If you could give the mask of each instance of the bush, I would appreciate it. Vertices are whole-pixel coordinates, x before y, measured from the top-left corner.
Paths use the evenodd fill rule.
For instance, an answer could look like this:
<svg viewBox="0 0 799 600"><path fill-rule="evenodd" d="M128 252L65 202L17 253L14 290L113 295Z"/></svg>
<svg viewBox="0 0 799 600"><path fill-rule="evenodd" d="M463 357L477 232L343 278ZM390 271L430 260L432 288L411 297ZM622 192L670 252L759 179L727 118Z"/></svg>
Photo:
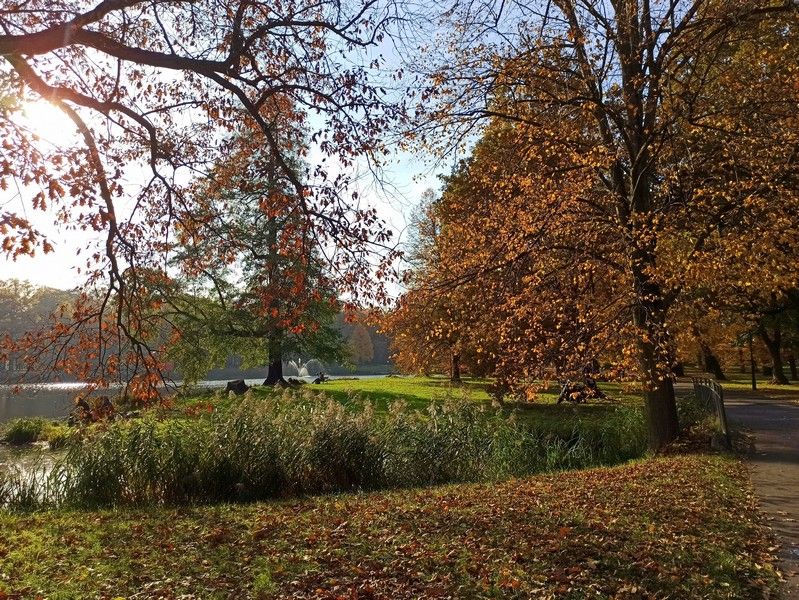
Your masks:
<svg viewBox="0 0 799 600"><path fill-rule="evenodd" d="M402 402L392 404L387 414L376 413L370 404L352 397L349 410L341 404L307 389L258 400L250 397L225 412L205 419L161 420L152 415L136 420L111 423L69 446L66 454L56 462L40 493L51 503L84 506L253 500L303 494L366 490L519 477L545 471L614 463L642 455L646 446L642 415L637 409L621 408L603 421L576 422L565 432L532 427L478 404L450 399L441 404L431 404L425 412L411 410ZM6 503L13 503L14 485L6 481Z"/></svg>
<svg viewBox="0 0 799 600"><path fill-rule="evenodd" d="M49 423L45 419L39 418L20 418L12 421L6 426L3 432L2 440L13 445L19 445L32 443L39 440L42 433Z"/></svg>
<svg viewBox="0 0 799 600"><path fill-rule="evenodd" d="M64 423L52 422L47 422L37 438L37 441L48 441L50 449L54 450L63 448L72 440L76 437L77 430Z"/></svg>
<svg viewBox="0 0 799 600"><path fill-rule="evenodd" d="M66 424L39 418L21 418L10 422L3 431L1 440L13 445L20 445L46 441L52 449L62 448L75 436L76 430Z"/></svg>
<svg viewBox="0 0 799 600"><path fill-rule="evenodd" d="M677 398L677 407L678 417L681 428L685 429L689 429L701 424L706 424L715 418L715 408L710 401L701 399L693 393Z"/></svg>

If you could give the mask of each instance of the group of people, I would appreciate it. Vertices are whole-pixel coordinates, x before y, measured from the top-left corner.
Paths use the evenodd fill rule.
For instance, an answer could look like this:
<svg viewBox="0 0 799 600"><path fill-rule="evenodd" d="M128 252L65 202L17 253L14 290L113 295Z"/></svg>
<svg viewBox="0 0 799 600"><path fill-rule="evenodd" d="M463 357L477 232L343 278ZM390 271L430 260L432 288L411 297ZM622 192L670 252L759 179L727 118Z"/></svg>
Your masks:
<svg viewBox="0 0 799 600"><path fill-rule="evenodd" d="M116 414L115 409L113 404L108 396L102 396L96 399L93 407L89 402L89 399L85 397L80 397L76 400L75 405L70 415L70 422L76 424L80 423L85 424L106 420L113 420Z"/></svg>
<svg viewBox="0 0 799 600"><path fill-rule="evenodd" d="M597 384L596 377L600 371L600 367L597 361L595 360L587 364L583 370L583 383L581 384L568 380L564 381L557 401L558 405L564 401L577 402L584 402L589 399L606 398L605 393L600 390Z"/></svg>

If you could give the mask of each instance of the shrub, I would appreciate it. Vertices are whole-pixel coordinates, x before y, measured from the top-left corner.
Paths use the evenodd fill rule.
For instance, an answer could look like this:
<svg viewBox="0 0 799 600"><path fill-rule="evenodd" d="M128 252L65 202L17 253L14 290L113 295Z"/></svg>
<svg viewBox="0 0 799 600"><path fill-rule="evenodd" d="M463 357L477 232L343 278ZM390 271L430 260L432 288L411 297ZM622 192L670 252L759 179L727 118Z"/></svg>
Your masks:
<svg viewBox="0 0 799 600"><path fill-rule="evenodd" d="M20 445L46 441L52 450L62 448L76 435L76 430L66 424L41 418L21 418L10 422L3 431L1 440L13 445Z"/></svg>
<svg viewBox="0 0 799 600"><path fill-rule="evenodd" d="M52 422L47 422L45 426L38 436L37 441L47 441L51 450L64 448L70 441L76 437L77 430L64 423Z"/></svg>
<svg viewBox="0 0 799 600"><path fill-rule="evenodd" d="M693 392L677 399L677 407L678 417L680 424L683 429L688 429L697 425L709 423L715 416L715 409L711 402L700 398Z"/></svg>
<svg viewBox="0 0 799 600"><path fill-rule="evenodd" d="M19 445L31 443L38 441L43 431L48 426L48 421L41 418L20 418L12 421L6 426L3 432L3 441L13 445Z"/></svg>

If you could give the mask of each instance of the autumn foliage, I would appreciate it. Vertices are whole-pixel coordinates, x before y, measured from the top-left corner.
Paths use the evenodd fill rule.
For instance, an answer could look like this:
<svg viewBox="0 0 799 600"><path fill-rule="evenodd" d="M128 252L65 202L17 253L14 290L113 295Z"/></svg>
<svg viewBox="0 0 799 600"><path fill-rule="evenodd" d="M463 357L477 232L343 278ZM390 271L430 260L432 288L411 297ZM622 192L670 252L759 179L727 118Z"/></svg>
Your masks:
<svg viewBox="0 0 799 600"><path fill-rule="evenodd" d="M80 296L50 329L26 338L16 351L26 353L32 368L54 367L101 386L113 381L128 382L132 394L152 398L166 368L163 299L153 291L166 288L172 275L168 267L176 235L193 235L207 216L194 205L193 182L229 157L229 133L251 127L272 157L273 169L291 190L286 202L263 206L265 214L275 210L297 217L303 241L327 252L336 287L355 297L377 298L384 292L373 284L373 269L385 271L393 258L392 249L375 256L369 250L387 247L391 235L373 210L358 205L346 168L363 156L377 169L384 151L382 133L402 115L401 106L393 104L376 79L381 60L366 57L366 49L381 41L394 19L391 6L374 3L229 1L175 2L164 0L104 0L89 6L76 0L38 0L2 10L0 43L5 69L0 80L3 147L0 188L17 191L21 210L0 212L1 247L9 259L52 250L52 242L36 230L26 211L42 211L69 229L97 233L80 258L86 282ZM73 143L52 147L33 134L22 119L23 106L36 99L46 100L61 110L76 132ZM282 134L301 123L319 158L309 166L293 159L301 149ZM217 253L201 257L206 264L227 263L227 249L218 246Z"/></svg>
<svg viewBox="0 0 799 600"><path fill-rule="evenodd" d="M279 597L324 599L339 596L370 596L378 598L523 597L636 597L669 594L675 597L756 598L769 596L778 586L767 530L761 521L741 464L718 457L665 457L608 469L585 470L488 485L458 485L429 489L353 495L331 495L280 502L137 511L62 512L0 515L7 555L3 566L11 576L10 593L25 596L31 590L84 596L141 593L143 587L151 597L173 594L273 595ZM68 539L69 552L42 555L40 547L62 545ZM81 576L88 561L98 566L93 577ZM110 546L98 545L97 538L115 542ZM168 581L161 573L181 573Z"/></svg>
<svg viewBox="0 0 799 600"><path fill-rule="evenodd" d="M373 209L361 207L350 169L360 163L378 172L401 124L404 145L440 154L468 147L468 156L451 174L439 199L428 205L428 226L408 292L393 318L400 361L410 369L448 366L454 379L463 365L526 388L541 378L570 378L599 362L607 376L637 379L646 389L651 444L662 449L678 432L672 377L681 327L695 328L679 316L720 310L734 327L758 333L777 365L782 334L799 282L797 274L797 4L773 0L622 0L606 3L577 0L455 3L435 20L439 41L403 62L419 76L404 96L395 89L403 70L386 73L377 47L422 23L410 5L392 1L318 2L103 0L91 9L74 0L35 0L0 14L0 48L7 68L0 79L3 145L0 188L18 191L23 207L44 211L68 227L100 233L100 241L82 254L87 282L80 297L49 331L25 340L30 363L55 358L61 368L104 385L112 379L131 381L137 394L154 395L166 364L163 299L152 291L169 285L176 240L200 239L209 213L196 198L196 180L212 173L236 182L238 165L228 163L231 133L249 130L268 153L281 193L264 196L263 215L290 219L284 249L297 256L324 256L329 284L351 302L386 300L384 281L397 257L388 229ZM19 121L20 108L34 98L48 99L76 128L75 143L53 148L42 143ZM0 216L3 252L17 258L53 247L23 212L4 209ZM290 331L300 326L301 301L291 310L285 296L306 297L310 288L298 277L274 298L261 294L259 307ZM185 272L199 274L205 265L234 263L229 247L208 247ZM285 131L303 131L301 141Z"/></svg>
<svg viewBox="0 0 799 600"><path fill-rule="evenodd" d="M574 377L597 360L608 376L635 378L646 386L651 445L658 449L674 439L678 431L671 377L676 355L675 318L694 301L723 303L729 289L751 288L766 298L786 296L799 279L796 256L798 224L796 126L799 73L796 66L797 12L792 5L767 2L619 2L603 7L575 0L535 4L526 15L510 8L493 20L470 5L454 11L449 60L439 63L423 96L430 120L417 126L418 138L443 151L480 126L480 136L468 157L447 181L436 207L439 225L434 244L437 250L418 270L417 281L401 306L441 322L440 330L479 332L476 347L491 347L498 374L524 386L537 379ZM430 301L431 294L440 304L453 297L461 310L447 313ZM504 41L475 41L474 31L482 27Z"/></svg>

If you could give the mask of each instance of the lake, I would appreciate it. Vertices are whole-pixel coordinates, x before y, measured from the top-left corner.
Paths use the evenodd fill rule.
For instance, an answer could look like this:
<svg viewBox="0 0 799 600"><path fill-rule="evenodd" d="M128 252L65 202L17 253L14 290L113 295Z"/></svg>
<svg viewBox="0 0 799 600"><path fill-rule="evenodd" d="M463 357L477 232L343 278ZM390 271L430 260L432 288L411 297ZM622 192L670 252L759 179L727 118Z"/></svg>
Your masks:
<svg viewBox="0 0 799 600"><path fill-rule="evenodd" d="M71 409L73 399L86 387L84 383L72 383L26 384L20 386L0 385L0 423L22 417L43 417L53 419L65 418ZM195 387L200 390L207 389L224 388L228 380L200 381ZM354 375L329 375L329 379L354 378L365 379L370 378L385 377L385 375ZM262 385L263 379L246 379L246 383L250 386ZM95 393L99 395L105 394L113 396L113 389ZM309 382L315 377L294 377ZM177 386L182 382L176 382Z"/></svg>

